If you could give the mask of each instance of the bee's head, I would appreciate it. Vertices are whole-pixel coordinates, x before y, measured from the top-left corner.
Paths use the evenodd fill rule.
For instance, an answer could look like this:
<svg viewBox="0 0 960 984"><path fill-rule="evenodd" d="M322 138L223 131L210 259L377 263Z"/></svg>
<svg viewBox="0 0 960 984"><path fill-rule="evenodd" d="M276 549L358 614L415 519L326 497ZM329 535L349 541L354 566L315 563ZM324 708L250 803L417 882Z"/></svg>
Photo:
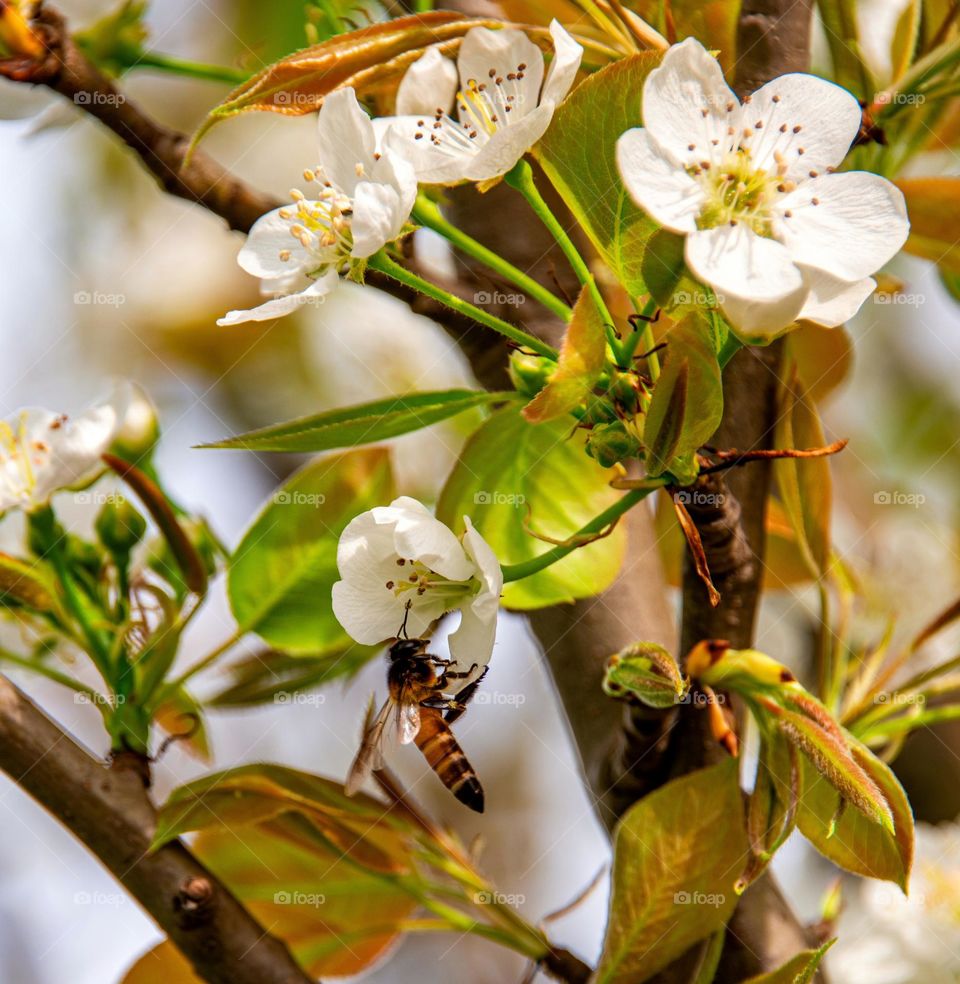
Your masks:
<svg viewBox="0 0 960 984"><path fill-rule="evenodd" d="M427 640L414 638L399 638L391 646L388 652L389 660L394 661L411 658L420 654L425 650L427 644Z"/></svg>

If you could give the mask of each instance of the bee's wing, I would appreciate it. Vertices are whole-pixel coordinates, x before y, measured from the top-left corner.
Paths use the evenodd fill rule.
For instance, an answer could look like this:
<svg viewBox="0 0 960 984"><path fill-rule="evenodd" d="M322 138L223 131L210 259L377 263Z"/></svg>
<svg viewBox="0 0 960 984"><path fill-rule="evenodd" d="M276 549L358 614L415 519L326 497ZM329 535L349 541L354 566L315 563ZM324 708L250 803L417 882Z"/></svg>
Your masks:
<svg viewBox="0 0 960 984"><path fill-rule="evenodd" d="M419 704L415 703L398 704L398 736L401 744L409 744L414 740L420 729L420 715Z"/></svg>
<svg viewBox="0 0 960 984"><path fill-rule="evenodd" d="M386 728L391 719L391 713L397 705L392 699L388 699L381 708L373 722L367 730L348 773L344 788L346 795L351 796L355 794L374 769L382 768L383 764L382 746L387 733Z"/></svg>

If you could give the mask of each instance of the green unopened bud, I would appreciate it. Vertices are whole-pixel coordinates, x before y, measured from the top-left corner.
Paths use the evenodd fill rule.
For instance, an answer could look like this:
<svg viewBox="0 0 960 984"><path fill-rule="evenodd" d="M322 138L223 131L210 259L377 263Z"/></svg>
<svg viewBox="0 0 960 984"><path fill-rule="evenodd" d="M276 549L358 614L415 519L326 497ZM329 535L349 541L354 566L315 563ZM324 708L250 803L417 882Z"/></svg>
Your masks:
<svg viewBox="0 0 960 984"><path fill-rule="evenodd" d="M27 514L27 541L30 551L38 557L44 557L56 547L64 536L64 530L57 520L50 506L46 505Z"/></svg>
<svg viewBox="0 0 960 984"><path fill-rule="evenodd" d="M640 407L640 383L635 373L618 373L611 386L609 392L610 397L628 414L636 414Z"/></svg>
<svg viewBox="0 0 960 984"><path fill-rule="evenodd" d="M155 407L143 389L135 383L129 382L123 384L122 397L116 401L122 416L122 420L110 450L119 457L136 464L140 464L149 458L159 439L160 433L158 418Z"/></svg>
<svg viewBox="0 0 960 984"><path fill-rule="evenodd" d="M142 540L147 528L146 520L130 501L121 495L115 495L110 497L100 510L95 521L95 531L101 543L113 554L128 554Z"/></svg>
<svg viewBox="0 0 960 984"><path fill-rule="evenodd" d="M68 563L71 568L82 568L95 576L99 576L103 566L104 558L101 552L95 544L71 533L66 535L65 542L65 552Z"/></svg>
<svg viewBox="0 0 960 984"><path fill-rule="evenodd" d="M527 398L533 398L548 382L549 377L556 368L556 363L541 356L527 354L519 351L513 351L510 356L508 369L511 380L518 393Z"/></svg>
<svg viewBox="0 0 960 984"><path fill-rule="evenodd" d="M586 450L589 455L595 458L602 467L609 467L628 458L636 456L640 450L640 441L628 432L622 422L618 421L613 423L598 425L589 432L586 444Z"/></svg>
<svg viewBox="0 0 960 984"><path fill-rule="evenodd" d="M616 412L611 402L605 397L593 397L588 400L583 417L583 423L595 425L613 423L618 420Z"/></svg>

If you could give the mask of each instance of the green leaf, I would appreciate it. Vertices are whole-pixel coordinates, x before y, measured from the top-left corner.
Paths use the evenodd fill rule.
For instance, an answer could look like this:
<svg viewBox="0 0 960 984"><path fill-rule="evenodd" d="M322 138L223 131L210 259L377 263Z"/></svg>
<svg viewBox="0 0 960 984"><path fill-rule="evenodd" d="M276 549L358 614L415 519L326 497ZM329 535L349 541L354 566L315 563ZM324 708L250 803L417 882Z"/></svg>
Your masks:
<svg viewBox="0 0 960 984"><path fill-rule="evenodd" d="M829 526L832 506L832 487L829 463L826 457L783 458L773 461L773 471L779 494L796 537L796 543L813 577L818 578L824 575L830 563L831 547ZM780 388L777 420L774 433L774 447L779 448L811 448L823 446L826 442L816 407L808 398L794 365L790 365Z"/></svg>
<svg viewBox="0 0 960 984"><path fill-rule="evenodd" d="M613 474L585 455L581 434L571 436L569 423L560 420L534 426L525 421L519 408L509 407L497 412L471 436L443 489L437 507L437 518L459 532L463 529L463 516L468 515L504 566L526 561L551 548L524 529L525 517L534 531L560 540L570 537L615 501L619 495L607 485ZM576 549L566 557L537 574L504 585L503 602L509 608L528 610L597 595L612 583L619 570L625 548L624 532L617 528L609 536Z"/></svg>
<svg viewBox="0 0 960 984"><path fill-rule="evenodd" d="M676 325L668 334L664 367L654 389L644 428L647 471L652 477L671 471L713 435L719 425L723 410L721 375L707 320L700 315L690 314ZM677 479L692 479L692 475L678 474Z"/></svg>
<svg viewBox="0 0 960 984"><path fill-rule="evenodd" d="M324 685L335 679L350 678L378 653L379 648L341 642L323 654L309 655L294 655L274 650L263 651L236 662L228 668L234 681L206 702L211 706L250 706L267 702L286 703L292 696Z"/></svg>
<svg viewBox="0 0 960 984"><path fill-rule="evenodd" d="M380 442L442 421L472 408L509 398L510 394L484 392L458 389L396 396L300 418L201 446L205 448L219 448L282 452L316 452Z"/></svg>
<svg viewBox="0 0 960 984"><path fill-rule="evenodd" d="M680 702L686 693L687 687L674 659L666 649L653 642L641 642L628 647L611 657L607 663L603 687L610 696L621 697L631 694L643 703L655 708L666 708Z"/></svg>
<svg viewBox="0 0 960 984"><path fill-rule="evenodd" d="M616 141L626 130L642 125L642 90L647 74L659 64L661 54L649 52L630 56L600 70L583 81L558 108L549 129L537 146L538 159L547 176L604 259L631 296L647 293L643 271L646 243L658 227L629 197L617 170L615 155Z"/></svg>
<svg viewBox="0 0 960 984"><path fill-rule="evenodd" d="M812 764L801 756L801 794L797 809L797 827L817 850L840 867L857 874L894 882L906 892L913 856L914 826L912 811L903 789L890 768L857 742L853 743L853 751L861 768L881 791L893 816L894 828L893 833L882 825L872 822L858 810L848 809L840 811L840 796L834 787L816 771Z"/></svg>
<svg viewBox="0 0 960 984"><path fill-rule="evenodd" d="M229 561L227 587L231 608L242 630L254 632L274 647L290 652L311 655L321 648L349 644L349 638L332 614L331 587L339 578L336 562L337 540L348 522L361 512L390 501L394 493L388 450L376 447L318 459L298 471L274 494L254 521Z"/></svg>
<svg viewBox="0 0 960 984"><path fill-rule="evenodd" d="M822 958L836 940L830 940L815 950L804 950L797 954L776 970L749 978L744 984L808 984L812 981Z"/></svg>
<svg viewBox="0 0 960 984"><path fill-rule="evenodd" d="M726 759L719 764L675 779L642 799L626 813L615 834L613 881L609 920L603 952L595 978L596 984L638 984L647 980L698 941L714 933L729 920L738 900L733 886L748 850L736 759Z"/></svg>
<svg viewBox="0 0 960 984"><path fill-rule="evenodd" d="M575 305L562 344L556 369L545 386L523 410L524 419L532 423L542 423L563 417L589 397L604 365L606 344L606 336L604 320L589 289L584 287Z"/></svg>
<svg viewBox="0 0 960 984"><path fill-rule="evenodd" d="M29 563L5 553L0 553L0 605L14 604L39 612L60 617L61 609L55 583L49 571L38 563Z"/></svg>
<svg viewBox="0 0 960 984"><path fill-rule="evenodd" d="M859 43L855 0L818 0L817 7L822 19L833 63L833 79L840 85L849 90L860 99L870 102L877 90L863 58Z"/></svg>

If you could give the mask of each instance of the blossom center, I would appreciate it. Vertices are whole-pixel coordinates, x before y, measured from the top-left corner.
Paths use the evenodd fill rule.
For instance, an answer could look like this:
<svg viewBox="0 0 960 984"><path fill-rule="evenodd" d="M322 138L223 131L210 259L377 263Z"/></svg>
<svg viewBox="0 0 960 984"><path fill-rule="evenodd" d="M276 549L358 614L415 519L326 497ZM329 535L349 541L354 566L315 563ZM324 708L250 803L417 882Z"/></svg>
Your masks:
<svg viewBox="0 0 960 984"><path fill-rule="evenodd" d="M412 559L398 558L396 562L398 570L397 576L384 582L386 589L398 597L408 597L411 592L418 598L422 599L428 594L432 600L442 599L449 603L448 608L457 607L460 600L475 594L479 587L478 582L473 578L461 581L450 580L435 572L418 560Z"/></svg>
<svg viewBox="0 0 960 984"><path fill-rule="evenodd" d="M419 118L413 140L420 141L428 138L434 148L451 156L475 152L477 146L486 143L498 130L510 125L511 116L522 104L523 92L519 83L523 80L527 65L521 61L513 71L501 76L495 68L489 68L486 80L469 79L466 87L457 91L455 98L458 120L454 119L438 107L431 122Z"/></svg>
<svg viewBox="0 0 960 984"><path fill-rule="evenodd" d="M290 192L294 204L279 210L280 218L288 222L289 234L322 266L336 264L338 259L349 257L353 244L350 223L352 212L352 202L349 196L338 190L319 170L304 170L304 179L317 183L320 187L315 198L309 199L296 188ZM289 262L294 254L290 249L281 248L278 254L281 262Z"/></svg>
<svg viewBox="0 0 960 984"><path fill-rule="evenodd" d="M759 236L772 236L772 205L777 196L778 177L753 167L750 152L739 148L719 166L704 168L699 165L691 171L699 180L704 193L704 203L697 219L698 229L708 229L727 224L732 225L742 223Z"/></svg>
<svg viewBox="0 0 960 984"><path fill-rule="evenodd" d="M28 503L37 484L36 471L47 463L52 453L51 447L47 442L27 433L25 425L25 417L21 417L20 425L16 433L7 421L0 421L0 483L9 497ZM66 417L59 417L49 426L53 430L59 429L66 422Z"/></svg>

